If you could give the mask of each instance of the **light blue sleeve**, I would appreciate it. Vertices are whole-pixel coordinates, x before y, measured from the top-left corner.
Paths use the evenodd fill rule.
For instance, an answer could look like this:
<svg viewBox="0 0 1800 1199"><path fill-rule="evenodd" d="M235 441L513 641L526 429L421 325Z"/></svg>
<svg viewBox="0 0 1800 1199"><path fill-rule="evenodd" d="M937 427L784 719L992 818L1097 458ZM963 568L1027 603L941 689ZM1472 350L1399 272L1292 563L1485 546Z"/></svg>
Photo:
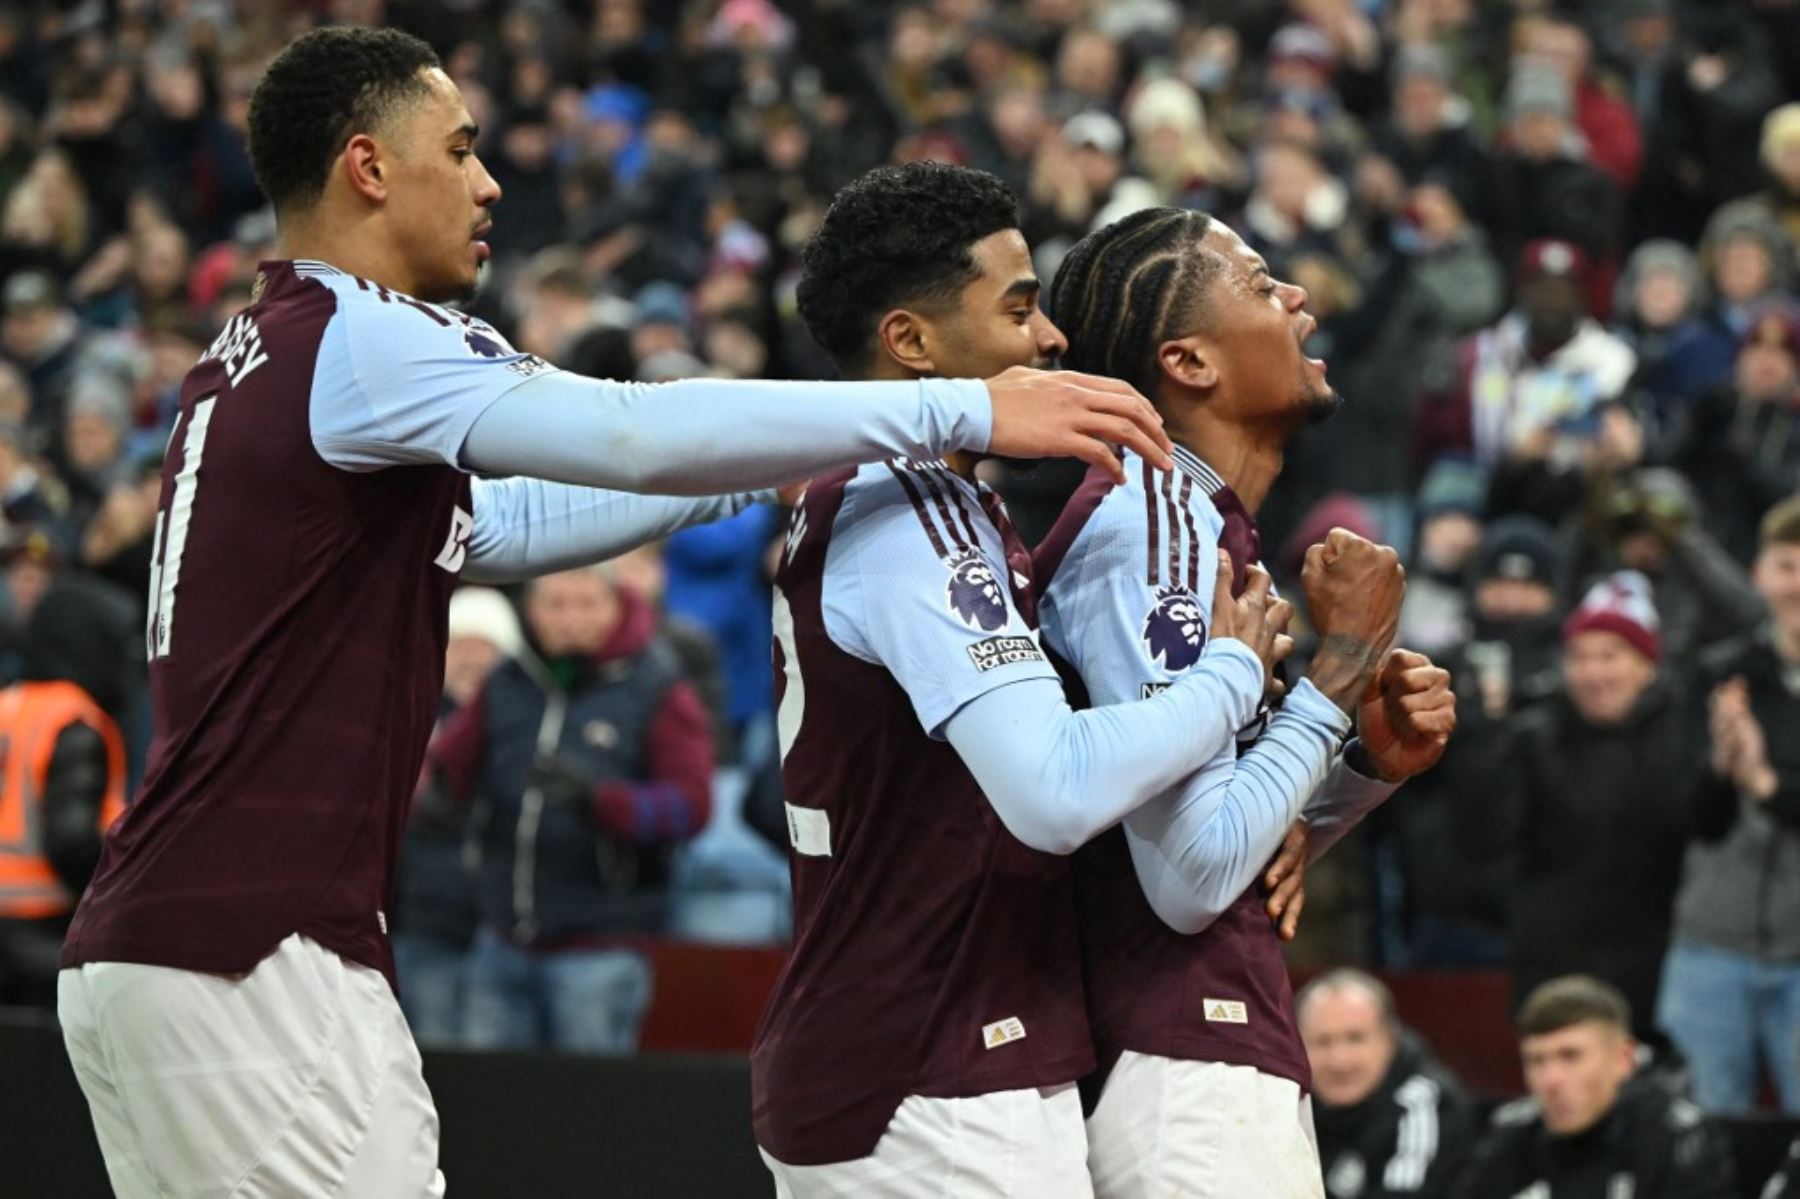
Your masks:
<svg viewBox="0 0 1800 1199"><path fill-rule="evenodd" d="M397 465L436 464L458 465L461 448L471 428L494 402L530 380L561 373L541 359L515 351L493 327L468 315L392 293L345 274L323 280L339 303L324 331L314 370L309 416L314 448L327 463L349 471L371 471Z"/></svg>
<svg viewBox="0 0 1800 1199"><path fill-rule="evenodd" d="M472 480L473 525L463 577L472 582L502 583L605 560L688 527L728 518L759 502L775 500L773 491L693 498L645 496L516 477Z"/></svg>
<svg viewBox="0 0 1800 1199"><path fill-rule="evenodd" d="M915 472L900 464L865 468L847 489L827 550L822 606L827 635L844 651L887 669L906 691L925 731L950 741L1013 836L1044 852L1069 853L1205 759L1191 731L1210 715L1224 709L1232 728L1249 719L1261 690L1262 665L1241 643L1221 642L1211 651L1227 664L1219 672L1196 675L1143 704L1077 714L1072 711L1034 633L1013 606L1000 539L968 485L940 471Z"/></svg>
<svg viewBox="0 0 1800 1199"><path fill-rule="evenodd" d="M984 694L966 704L947 722L945 733L1010 832L1022 842L1043 852L1069 854L1193 772L1205 759L1205 742L1191 733L1222 710L1230 711L1234 696L1260 687L1262 664L1241 642L1221 640L1207 650L1223 669L1193 672L1146 701L1072 712L1059 685L1037 678ZM1247 703L1235 713L1247 721L1255 705Z"/></svg>
<svg viewBox="0 0 1800 1199"><path fill-rule="evenodd" d="M1324 782L1306 803L1302 813L1309 825L1308 856L1310 861L1315 861L1353 829L1361 820L1395 793L1399 785L1364 776L1350 766L1347 755L1341 755Z"/></svg>
<svg viewBox="0 0 1800 1199"><path fill-rule="evenodd" d="M1220 519L1210 502L1193 490L1168 488L1165 495L1147 495L1137 472L1128 472L1131 482L1102 500L1051 580L1042 610L1046 642L1078 672L1094 705L1120 704L1208 670L1212 614ZM1303 680L1250 752L1237 756L1237 733L1250 719L1228 720L1224 710L1206 714L1193 728L1210 750L1195 770L1124 817L1124 828L1141 884L1153 908L1169 926L1188 934L1205 928L1252 884L1335 759L1350 718ZM1261 701L1261 673L1251 712Z"/></svg>
<svg viewBox="0 0 1800 1199"><path fill-rule="evenodd" d="M847 485L827 549L821 606L827 633L843 651L886 669L908 693L922 727L937 738L951 714L977 696L1020 680L1037 679L1059 686L1036 634L1017 613L1007 578L1007 565L998 534L969 485L942 470L894 463L866 467Z"/></svg>
<svg viewBox="0 0 1800 1199"><path fill-rule="evenodd" d="M978 380L929 380L893 383L789 383L700 379L653 385L584 378L515 350L492 327L466 314L403 297L341 274L322 281L336 294L339 307L326 326L316 364L309 413L314 446L324 460L345 470L366 471L397 465L440 463L494 476L523 476L638 493L705 495L780 486L844 464L900 456L932 459L957 450L986 451L992 434L992 404L986 386Z"/></svg>
<svg viewBox="0 0 1800 1199"><path fill-rule="evenodd" d="M1351 719L1304 678L1293 688L1256 743L1240 757L1229 747L1190 779L1128 817L1124 827L1138 878L1153 909L1172 929L1189 934L1204 930L1252 885L1281 844L1287 830L1333 766ZM1310 858L1321 852L1309 845Z"/></svg>
<svg viewBox="0 0 1800 1199"><path fill-rule="evenodd" d="M618 383L558 373L539 376L496 401L468 428L461 464L483 473L532 476L634 492L693 495L778 486L846 465L900 456L930 459L961 449L985 450L991 433L991 401L981 381L932 379L903 382L784 383L699 378L662 384Z"/></svg>

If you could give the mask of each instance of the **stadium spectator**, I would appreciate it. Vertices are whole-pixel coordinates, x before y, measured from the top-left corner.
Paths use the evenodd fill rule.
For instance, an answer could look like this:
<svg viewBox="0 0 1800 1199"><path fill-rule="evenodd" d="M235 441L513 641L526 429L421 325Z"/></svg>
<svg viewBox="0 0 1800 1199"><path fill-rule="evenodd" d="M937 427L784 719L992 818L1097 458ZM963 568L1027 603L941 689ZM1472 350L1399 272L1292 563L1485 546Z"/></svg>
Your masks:
<svg viewBox="0 0 1800 1199"><path fill-rule="evenodd" d="M1541 703L1558 690L1561 613L1558 591L1565 570L1553 531L1530 518L1511 517L1488 525L1462 575L1466 618L1452 645L1433 652L1452 674L1461 728L1448 744L1443 762L1411 783L1405 803L1385 807L1374 827L1379 846L1374 859L1384 883L1377 888L1376 936L1387 962L1430 967L1498 966L1506 961L1508 863L1503 857L1467 848L1457 834L1470 755L1482 753L1508 717ZM1409 574L1409 593L1434 581L1417 564Z"/></svg>
<svg viewBox="0 0 1800 1199"><path fill-rule="evenodd" d="M1661 239L1644 242L1632 253L1621 276L1614 306L1614 330L1632 349L1638 361L1629 388L1640 414L1650 424L1652 436L1668 437L1670 428L1685 420L1687 404L1729 377L1735 356L1733 335L1703 311L1699 266L1693 250L1675 241Z"/></svg>
<svg viewBox="0 0 1800 1199"><path fill-rule="evenodd" d="M651 991L650 964L632 942L663 929L672 849L704 826L710 811L713 751L707 719L647 601L617 586L604 565L547 576L529 584L524 604L528 642L490 674L481 692L445 727L433 755L453 804L480 799L480 927L468 965L463 1040L474 1048L549 1048L614 1054L632 1052Z"/></svg>
<svg viewBox="0 0 1800 1199"><path fill-rule="evenodd" d="M83 339L83 328L75 313L63 303L61 287L53 276L36 270L13 274L5 284L0 315L0 352L27 377L29 404L27 422L38 447L48 447L61 436L64 401Z"/></svg>
<svg viewBox="0 0 1800 1199"><path fill-rule="evenodd" d="M1475 861L1501 861L1511 865L1509 944L1515 996L1523 996L1544 981L1579 969L1589 971L1623 991L1646 1032L1652 1027L1659 974L1669 937L1672 903L1691 826L1691 798L1700 763L1686 712L1661 665L1659 622L1643 576L1624 571L1597 584L1563 624L1562 687L1549 700L1487 728L1466 727L1455 766L1455 829L1462 851Z"/></svg>
<svg viewBox="0 0 1800 1199"><path fill-rule="evenodd" d="M29 454L28 432L13 419L0 420L0 514L8 527L56 525L68 504L67 490L56 475L38 465ZM16 384L22 389L23 385L9 365L0 362L0 391Z"/></svg>
<svg viewBox="0 0 1800 1199"><path fill-rule="evenodd" d="M1408 585L1397 640L1435 657L1460 649L1469 636L1470 607L1467 577L1482 540L1485 481L1471 463L1446 457L1431 466L1417 492L1417 530L1412 540L1413 552L1408 565Z"/></svg>
<svg viewBox="0 0 1800 1199"><path fill-rule="evenodd" d="M1312 1069L1315 1120L1326 1194L1332 1199L1387 1199L1403 1195L1444 1196L1459 1176L1480 1132L1477 1103L1457 1078L1432 1056L1428 1047L1399 1021L1388 987L1361 971L1338 968L1310 981L1296 996L1296 1013Z"/></svg>
<svg viewBox="0 0 1800 1199"><path fill-rule="evenodd" d="M60 947L76 902L98 862L102 832L123 810L126 781L125 751L117 724L77 683L28 669L29 678L0 690L0 735L7 748L0 779L13 810L0 835L0 1003L53 1008ZM57 614L41 607L32 625L39 634Z"/></svg>
<svg viewBox="0 0 1800 1199"><path fill-rule="evenodd" d="M1790 102L1770 111L1763 121L1760 145L1760 160L1766 174L1766 185L1752 199L1783 228L1790 251L1800 246L1800 103Z"/></svg>
<svg viewBox="0 0 1800 1199"><path fill-rule="evenodd" d="M1765 518L1753 578L1770 614L1765 627L1707 653L1699 681L1709 691L1710 758L1697 801L1695 844L1689 849L1675 912L1674 943L1665 964L1659 1019L1692 1064L1696 1100L1711 1111L1743 1111L1753 1106L1759 1077L1769 1077L1786 1112L1800 1115L1800 898L1800 740L1792 734L1800 725L1800 547L1800 495L1775 506Z"/></svg>
<svg viewBox="0 0 1800 1199"><path fill-rule="evenodd" d="M1515 262L1529 242L1551 239L1574 244L1599 271L1596 281L1604 281L1618 244L1621 195L1616 182L1588 160L1586 147L1574 122L1574 99L1567 79L1551 65L1526 57L1515 64L1505 94L1505 133L1495 160L1495 199L1491 210L1497 249L1503 261ZM1583 280L1582 299L1587 306L1600 297L1596 284Z"/></svg>
<svg viewBox="0 0 1800 1199"><path fill-rule="evenodd" d="M1667 660L1683 674L1693 667L1696 652L1759 624L1765 611L1743 567L1723 548L1704 518L1695 490L1682 475L1665 468L1647 468L1626 474L1601 476L1589 481L1589 520L1575 531L1571 548L1574 581L1621 569L1637 571L1649 580L1662 626L1661 640Z"/></svg>
<svg viewBox="0 0 1800 1199"><path fill-rule="evenodd" d="M1707 274L1714 319L1739 337L1747 334L1756 319L1790 295L1794 277L1794 249L1780 224L1754 200L1736 200L1714 212L1699 246L1700 259Z"/></svg>
<svg viewBox="0 0 1800 1199"><path fill-rule="evenodd" d="M667 611L704 631L712 639L724 677L726 693L725 714L731 731L730 756L735 759L736 749L757 750L760 739L753 726L772 715L774 699L767 635L771 617L767 562L767 548L777 533L776 511L763 504L716 524L681 531L670 538L663 549L667 583L661 599Z"/></svg>
<svg viewBox="0 0 1800 1199"><path fill-rule="evenodd" d="M1731 382L1702 396L1693 407L1688 425L1678 437L1669 459L1690 478L1702 497L1709 526L1735 558L1746 563L1754 553L1758 520L1776 501L1800 488L1800 320L1800 312L1785 304L1761 311L1746 330L1738 350Z"/></svg>
<svg viewBox="0 0 1800 1199"><path fill-rule="evenodd" d="M1699 1109L1638 1069L1632 1012L1619 990L1590 976L1567 976L1546 981L1531 992L1517 1018L1528 1097L1503 1106L1455 1192L1456 1199L1512 1199L1531 1194L1582 1199L1605 1199L1625 1193L1643 1199L1731 1199L1735 1194L1732 1162L1724 1136Z"/></svg>
<svg viewBox="0 0 1800 1199"><path fill-rule="evenodd" d="M479 917L467 816L447 803L427 761L426 778L407 829L396 888L393 922L393 944L401 1004L416 1039L423 1045L455 1045L461 1042L467 959ZM521 636L516 612L502 593L487 588L464 587L451 596L444 688L438 726L440 734L449 718L476 698L495 666L518 652Z"/></svg>
<svg viewBox="0 0 1800 1199"><path fill-rule="evenodd" d="M1552 13L1521 24L1520 50L1543 61L1561 76L1574 98L1574 123L1586 145L1590 161L1613 178L1621 193L1629 193L1636 182L1642 161L1642 144L1637 119L1629 104L1612 94L1595 78L1592 41L1586 28L1577 20Z"/></svg>
<svg viewBox="0 0 1800 1199"><path fill-rule="evenodd" d="M1415 186L1429 180L1442 181L1456 196L1472 198L1478 215L1488 198L1491 163L1469 122L1469 105L1456 89L1455 65L1449 52L1440 46L1427 43L1401 46L1394 57L1392 111L1375 133L1374 147L1407 186ZM1403 192L1398 188L1388 188L1389 206L1397 206ZM1366 188L1358 191L1368 201Z"/></svg>
<svg viewBox="0 0 1800 1199"><path fill-rule="evenodd" d="M1423 398L1416 431L1420 456L1427 462L1446 452L1471 452L1483 466L1516 473L1540 488L1580 468L1584 448L1597 437L1601 406L1621 395L1636 364L1631 349L1584 312L1583 298L1591 277L1590 259L1581 248L1567 242L1540 240L1527 245L1519 261L1519 292L1515 308L1494 325L1461 344L1457 369L1448 386ZM1533 513L1559 519L1563 512Z"/></svg>

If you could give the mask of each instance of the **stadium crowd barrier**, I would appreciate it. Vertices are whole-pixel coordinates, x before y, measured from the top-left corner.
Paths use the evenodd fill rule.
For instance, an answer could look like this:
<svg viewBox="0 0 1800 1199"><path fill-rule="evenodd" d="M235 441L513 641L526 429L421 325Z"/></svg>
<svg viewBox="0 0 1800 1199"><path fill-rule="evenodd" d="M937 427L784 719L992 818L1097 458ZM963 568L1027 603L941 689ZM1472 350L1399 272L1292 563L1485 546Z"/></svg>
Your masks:
<svg viewBox="0 0 1800 1199"><path fill-rule="evenodd" d="M546 1199L603 1194L632 1198L768 1196L773 1190L750 1135L747 1049L764 998L781 964L780 952L668 943L654 948L658 996L644 1025L644 1054L627 1060L541 1054L426 1051L425 1071L440 1113L443 1135L441 1161L453 1194L481 1199ZM109 1193L87 1111L53 1021L45 1013L0 1009L0 1161L14 1163L0 1178L0 1195L84 1199ZM1494 1097L1518 1092L1517 1053L1508 1031L1506 978L1495 973L1389 974L1401 1013L1476 1088ZM1728 1121L1744 1197L1752 1199L1800 1129L1800 1123L1770 1117Z"/></svg>

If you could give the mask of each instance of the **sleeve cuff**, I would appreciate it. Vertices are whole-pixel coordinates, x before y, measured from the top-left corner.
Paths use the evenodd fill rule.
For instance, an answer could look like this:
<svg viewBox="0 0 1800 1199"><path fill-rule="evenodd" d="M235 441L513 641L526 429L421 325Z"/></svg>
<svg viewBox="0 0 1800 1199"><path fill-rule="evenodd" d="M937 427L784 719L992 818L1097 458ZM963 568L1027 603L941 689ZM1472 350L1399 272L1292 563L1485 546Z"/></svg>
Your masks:
<svg viewBox="0 0 1800 1199"><path fill-rule="evenodd" d="M984 453L990 449L993 429L992 399L986 385L982 380L928 378L920 380L921 394L930 418L929 428L943 431L943 436L938 439L944 452L965 451Z"/></svg>
<svg viewBox="0 0 1800 1199"><path fill-rule="evenodd" d="M1200 661L1213 663L1215 671L1224 666L1221 678L1238 704L1234 727L1241 727L1253 719L1263 700L1265 673L1262 661L1246 643L1235 638L1210 639L1203 649Z"/></svg>
<svg viewBox="0 0 1800 1199"><path fill-rule="evenodd" d="M1350 734L1353 718L1328 698L1308 678L1303 678L1287 692L1283 712L1292 712L1306 723L1326 730L1340 743Z"/></svg>

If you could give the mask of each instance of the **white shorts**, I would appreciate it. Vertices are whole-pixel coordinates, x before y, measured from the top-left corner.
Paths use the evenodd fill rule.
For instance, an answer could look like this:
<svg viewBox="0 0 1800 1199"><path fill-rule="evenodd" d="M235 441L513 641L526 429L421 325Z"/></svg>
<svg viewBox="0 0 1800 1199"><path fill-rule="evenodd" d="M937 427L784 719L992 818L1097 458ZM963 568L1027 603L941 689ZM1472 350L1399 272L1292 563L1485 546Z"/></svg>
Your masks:
<svg viewBox="0 0 1800 1199"><path fill-rule="evenodd" d="M790 1166L763 1152L762 1157L775 1178L777 1199L823 1199L838 1196L865 1196L875 1199L1091 1199L1081 1107L1074 1084L1054 1088L1013 1090L957 1099L906 1097L870 1157L816 1166Z"/></svg>
<svg viewBox="0 0 1800 1199"><path fill-rule="evenodd" d="M420 1058L393 993L383 977L295 934L246 975L219 975L128 963L92 963L60 973L58 1012L74 1070L88 1101L113 1188L120 1197L387 1197L442 1196L445 1183L437 1168L438 1118L422 1076Z"/></svg>
<svg viewBox="0 0 1800 1199"><path fill-rule="evenodd" d="M1194 1199L1324 1199L1323 1183L1309 1099L1294 1082L1247 1067L1145 1055L1127 1051L1110 1074L1095 1112L1087 1123L1088 1159L1096 1196L1107 1199L1178 1195Z"/></svg>

